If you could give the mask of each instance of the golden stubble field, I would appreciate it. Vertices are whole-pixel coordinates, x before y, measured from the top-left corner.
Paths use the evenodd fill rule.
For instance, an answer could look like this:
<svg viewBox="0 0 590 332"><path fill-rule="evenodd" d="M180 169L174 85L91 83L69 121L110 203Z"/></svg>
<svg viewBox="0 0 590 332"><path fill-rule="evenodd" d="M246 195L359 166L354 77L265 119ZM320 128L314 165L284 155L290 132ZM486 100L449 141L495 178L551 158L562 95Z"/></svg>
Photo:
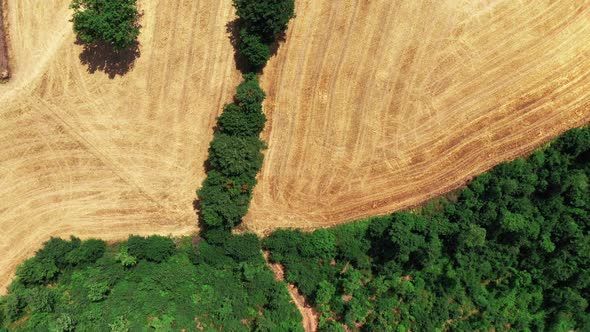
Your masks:
<svg viewBox="0 0 590 332"><path fill-rule="evenodd" d="M263 75L263 86L270 94L266 109L271 119L264 136L270 145L247 224L252 229L262 232L277 227L297 227L310 228L330 225L413 206L464 184L468 179L500 162L522 155L568 128L588 123L590 117L590 1L441 0L315 1L297 1L297 16L288 32L287 40Z"/></svg>
<svg viewBox="0 0 590 332"><path fill-rule="evenodd" d="M91 52L83 59L90 64L81 64L82 47L76 44L70 21L69 0L8 0L8 15L13 77L9 84L0 87L0 287L4 287L11 278L14 267L51 236L99 237L110 240L125 238L130 233L188 234L196 231L197 219L192 205L196 190L204 178L203 166L216 117L226 102L230 101L240 78L235 68L233 50L226 33L226 25L234 16L230 1L194 1L190 0L158 1L140 1L141 17L140 56L125 76L115 75L112 80L105 71L88 72L90 66L99 67L106 63L109 73L120 72L106 57Z"/></svg>
<svg viewBox="0 0 590 332"><path fill-rule="evenodd" d="M573 0L549 1L297 0L297 18L293 20L286 39L262 76L262 84L269 95L265 109L270 119L264 135L269 147L250 213L244 227L260 233L278 227L316 228L408 207L456 187L495 164L527 152L561 132L590 121L590 2ZM111 77L101 69L91 74L88 69L109 62L98 54L84 54L72 32L67 0L6 0L12 75L10 83L0 86L0 287L7 285L17 264L30 255L50 236L100 237L109 240L123 239L129 234L188 234L196 231L196 218L193 208L194 192L204 178L203 167L215 120L240 80L225 25L234 18L231 0L181 0L169 1L139 0L142 15L141 54L128 74ZM120 68L107 66L112 75Z"/></svg>

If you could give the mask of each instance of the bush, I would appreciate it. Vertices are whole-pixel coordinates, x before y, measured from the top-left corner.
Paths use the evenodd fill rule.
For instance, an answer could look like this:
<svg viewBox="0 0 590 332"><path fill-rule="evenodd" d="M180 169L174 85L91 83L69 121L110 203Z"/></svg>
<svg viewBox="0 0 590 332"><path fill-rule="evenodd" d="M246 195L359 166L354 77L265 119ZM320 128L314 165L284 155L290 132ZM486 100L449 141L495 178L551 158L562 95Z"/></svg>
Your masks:
<svg viewBox="0 0 590 332"><path fill-rule="evenodd" d="M234 104L230 104L225 107L224 111L220 116L217 121L220 132L224 134L236 136L258 136L263 129L266 121L266 116L261 112L243 112L240 107Z"/></svg>
<svg viewBox="0 0 590 332"><path fill-rule="evenodd" d="M23 312L23 310L26 304L23 298L15 294L10 294L2 298L2 306L4 310L4 315L11 323L19 319Z"/></svg>
<svg viewBox="0 0 590 332"><path fill-rule="evenodd" d="M247 213L251 197L252 189L256 182L255 178L243 177L226 177L216 170L208 171L207 177L202 187L198 192L201 205L200 213L203 221L207 226L216 227L221 227L228 230L234 227L240 223L242 218Z"/></svg>
<svg viewBox="0 0 590 332"><path fill-rule="evenodd" d="M72 0L71 7L74 11L72 22L73 21L74 30L81 41L87 44L93 44L99 42L105 42L112 45L116 49L124 49L133 45L139 33L139 28L137 22L139 15L136 5L136 0Z"/></svg>
<svg viewBox="0 0 590 332"><path fill-rule="evenodd" d="M43 244L43 247L36 253L36 257L40 260L53 261L58 268L63 269L67 267L69 263L66 258L69 253L73 250L79 247L81 243L80 239L72 236L69 242L60 238L52 238Z"/></svg>
<svg viewBox="0 0 590 332"><path fill-rule="evenodd" d="M287 24L290 19L294 17L294 0L259 0L255 1L249 0L234 0L233 3L236 10L237 14L242 21L243 26L247 29L250 34L258 36L264 43L272 43L276 35L284 32L287 28Z"/></svg>
<svg viewBox="0 0 590 332"><path fill-rule="evenodd" d="M27 285L42 284L46 284L55 279L59 272L59 270L56 266L54 262L47 259L41 260L35 257L27 260L21 265L17 268L16 275L23 284Z"/></svg>
<svg viewBox="0 0 590 332"><path fill-rule="evenodd" d="M257 236L253 234L247 234L243 235L239 235L233 236L225 243L225 248L227 255L233 258L238 262L242 262L260 259L260 244L259 240Z"/></svg>
<svg viewBox="0 0 590 332"><path fill-rule="evenodd" d="M129 254L138 258L158 263L165 260L175 252L175 246L173 241L169 238L156 235L145 238L140 236L130 236L127 245Z"/></svg>
<svg viewBox="0 0 590 332"><path fill-rule="evenodd" d="M259 151L265 147L264 143L256 136L237 137L224 134L216 134L211 144L209 151L209 162L212 167L224 175L229 177L236 176L245 176L254 178L262 165L263 154Z"/></svg>
<svg viewBox="0 0 590 332"><path fill-rule="evenodd" d="M56 304L56 294L50 289L43 287L36 287L29 290L27 294L27 303L30 309L35 312L44 312L46 313L53 312Z"/></svg>
<svg viewBox="0 0 590 332"><path fill-rule="evenodd" d="M256 75L252 73L243 75L243 81L237 88L236 98L238 106L244 111L249 112L260 112L262 109L262 102L265 100L266 96L265 92L261 88L258 79Z"/></svg>
<svg viewBox="0 0 590 332"><path fill-rule="evenodd" d="M79 246L75 249L68 253L65 258L68 263L74 266L81 264L93 263L101 257L104 253L106 249L106 245L104 241L96 239L90 239L85 241Z"/></svg>
<svg viewBox="0 0 590 332"><path fill-rule="evenodd" d="M260 37L256 35L250 34L248 32L245 28L240 31L240 36L239 53L250 65L253 69L257 71L263 68L269 59L271 55L270 48L267 44L263 43Z"/></svg>

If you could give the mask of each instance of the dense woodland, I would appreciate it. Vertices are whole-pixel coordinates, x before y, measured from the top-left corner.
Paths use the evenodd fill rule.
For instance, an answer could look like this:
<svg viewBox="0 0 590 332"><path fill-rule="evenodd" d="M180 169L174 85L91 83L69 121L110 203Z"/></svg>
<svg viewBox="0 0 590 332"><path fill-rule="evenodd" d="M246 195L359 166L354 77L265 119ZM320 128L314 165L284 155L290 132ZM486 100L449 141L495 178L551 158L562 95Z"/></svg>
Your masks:
<svg viewBox="0 0 590 332"><path fill-rule="evenodd" d="M365 331L507 331L590 331L590 195L589 188L590 166L590 128L570 130L548 147L534 153L528 158L500 165L491 171L478 177L452 201L439 199L416 213L403 212L328 229L320 229L308 234L293 230L278 230L264 241L264 247L272 253L271 259L286 266L286 279L295 284L322 314L320 325L322 331L344 331L342 324Z"/></svg>
<svg viewBox="0 0 590 332"><path fill-rule="evenodd" d="M266 265L260 251L259 239L253 235L225 237L216 244L185 238L175 240L158 236L145 237L132 236L125 242L109 247L102 241L93 239L85 241L73 238L68 241L52 237L33 258L24 262L17 270L17 279L9 288L10 294L0 298L0 325L11 331L177 331L217 330L234 331L302 331L300 314L292 303L284 283L275 281L274 275Z"/></svg>

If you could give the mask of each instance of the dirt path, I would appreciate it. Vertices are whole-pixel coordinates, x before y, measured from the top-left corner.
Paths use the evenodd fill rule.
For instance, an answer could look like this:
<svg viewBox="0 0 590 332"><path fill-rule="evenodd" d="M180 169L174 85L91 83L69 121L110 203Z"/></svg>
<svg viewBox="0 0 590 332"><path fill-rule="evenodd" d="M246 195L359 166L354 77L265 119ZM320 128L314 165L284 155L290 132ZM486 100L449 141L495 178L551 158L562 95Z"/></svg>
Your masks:
<svg viewBox="0 0 590 332"><path fill-rule="evenodd" d="M317 331L318 325L319 313L315 311L313 307L308 304L307 303L303 295L300 294L296 286L292 284L288 283L288 290L293 301L295 303L303 318L303 326L306 332L313 332ZM265 251L264 256L267 263L275 274L275 279L278 281L285 281L285 274L284 269L282 265L278 263L271 263L269 260L269 253Z"/></svg>
<svg viewBox="0 0 590 332"><path fill-rule="evenodd" d="M4 8L6 5L4 0L0 0L0 81L6 81L10 76L8 49L5 23L4 20Z"/></svg>

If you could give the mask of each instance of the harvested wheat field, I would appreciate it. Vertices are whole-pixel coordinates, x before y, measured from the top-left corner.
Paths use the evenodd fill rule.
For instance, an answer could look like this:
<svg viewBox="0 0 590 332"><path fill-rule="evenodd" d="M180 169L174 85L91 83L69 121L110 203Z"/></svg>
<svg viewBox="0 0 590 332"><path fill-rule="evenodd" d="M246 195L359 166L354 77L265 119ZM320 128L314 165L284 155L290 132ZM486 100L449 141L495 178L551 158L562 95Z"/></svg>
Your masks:
<svg viewBox="0 0 590 332"><path fill-rule="evenodd" d="M269 96L265 106L270 119L264 136L270 145L246 227L259 232L278 227L294 226L308 228L333 224L411 206L464 183L467 179L501 161L523 154L564 130L589 121L590 55L590 5L585 1L542 1L301 0L287 37L261 78ZM7 0L12 77L8 84L0 86L0 230L0 286L6 286L16 265L31 254L50 236L99 237L110 240L121 239L132 233L188 234L195 231L194 192L204 178L203 166L216 117L225 102L229 101L240 78L225 25L234 18L231 0L211 1L139 1L144 14L141 20L140 53L130 70L113 62L98 49L86 51L74 41L67 1Z"/></svg>
<svg viewBox="0 0 590 332"><path fill-rule="evenodd" d="M8 15L14 63L11 82L0 86L0 229L0 289L6 286L16 265L29 256L50 236L98 237L110 240L126 238L130 233L188 234L196 231L196 218L192 203L195 198L195 190L205 177L203 166L217 114L232 97L241 76L235 68L233 48L227 36L226 25L235 16L230 1L140 1L140 9L145 13L141 19L140 55L126 75L120 76L126 70L98 51L85 53L76 43L70 20L69 1L8 0Z"/></svg>
<svg viewBox="0 0 590 332"><path fill-rule="evenodd" d="M270 146L247 222L248 228L261 232L276 227L313 227L330 225L412 206L464 184L468 179L500 162L524 154L568 128L590 121L590 2L571 0L556 1L446 0L378 0L322 1L302 0L297 2L297 18L292 21L286 40L263 75L263 86L270 96L266 109L271 111L265 137Z"/></svg>

